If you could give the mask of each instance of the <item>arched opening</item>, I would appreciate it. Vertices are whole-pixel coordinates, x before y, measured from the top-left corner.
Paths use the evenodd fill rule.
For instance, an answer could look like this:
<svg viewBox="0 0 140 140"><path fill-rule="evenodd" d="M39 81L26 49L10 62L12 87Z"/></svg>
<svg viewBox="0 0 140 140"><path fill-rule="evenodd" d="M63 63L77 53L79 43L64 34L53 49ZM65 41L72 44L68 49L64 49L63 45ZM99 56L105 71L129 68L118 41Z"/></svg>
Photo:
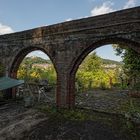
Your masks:
<svg viewBox="0 0 140 140"><path fill-rule="evenodd" d="M119 78L119 74L122 69L123 62L122 64L121 59L121 57L118 57L114 55L111 56L112 53L113 55L113 48L109 45L105 45L107 46L103 46L97 49L96 49L89 54L88 55L83 61L80 65L76 74L76 88L78 92L100 88L98 89L108 89L112 88L113 85L119 83L118 78ZM108 53L110 53L109 57L107 57L108 55ZM117 60L119 59L120 61Z"/></svg>
<svg viewBox="0 0 140 140"><path fill-rule="evenodd" d="M17 73L17 77L18 79L22 79L26 81L24 82L38 82L40 80L44 80L45 78L48 82L49 83L53 86L56 84L56 72L52 62L46 54L41 51L34 51L32 52L25 56L25 57L19 67Z"/></svg>
<svg viewBox="0 0 140 140"><path fill-rule="evenodd" d="M44 100L51 101L54 103L55 103L55 98L57 73L55 67L53 60L44 49L36 48L32 47L21 51L16 57L11 67L9 74L11 77L16 78L22 80L24 80L25 84L24 85L24 89L25 93L27 88L29 90L27 91L34 94L35 92L39 95L37 95L38 101ZM12 89L14 94L15 90L15 89Z"/></svg>
<svg viewBox="0 0 140 140"><path fill-rule="evenodd" d="M139 80L138 71L138 67L132 72L137 71L136 81L138 86L135 88L129 75L125 74L128 72L124 72L124 70L121 65L123 65L123 62L118 68L113 64L112 66L108 66L104 64L106 62L102 62L101 58L91 51L96 51L95 49L100 47L102 49L104 44L105 45L109 44L112 45L109 43L118 44L123 48L131 49L132 50L136 53L138 47L140 45L133 42L128 41L128 40L117 39L113 41L109 40L103 40L99 42L93 44L85 49L80 55L76 61L71 72L71 83L75 83L76 84L71 84L71 92L70 90L71 97L75 98L75 103L79 105L79 104L83 106L81 107L86 107L86 104L89 103L88 108L89 106L93 109L96 108L96 103L94 102L96 98L97 97L93 96L94 98L90 104L89 100L91 100L90 95L92 98L92 92L94 91L97 96L99 96L98 91L94 90L97 89L103 90L103 94L108 94L112 89L112 91L116 89L116 91L122 95L126 90L128 94L132 91L128 89L133 87L132 86L138 91L135 91L139 93ZM77 97L78 92L84 94L85 97L80 97L78 102ZM110 98L110 96L107 96L101 100L104 102L106 98ZM107 67L115 67L113 71L112 68L107 69ZM75 89L76 93L72 95L72 93L74 93L73 89ZM117 108L116 106L112 106L112 111L114 107ZM91 89L88 94L88 89ZM82 80L78 81L78 78ZM139 58L140 56L137 52ZM80 84L85 84L81 86ZM85 99L84 101L79 101L82 100ZM89 60L94 60L94 63L93 61ZM121 91L119 90L123 90L123 92ZM110 53L107 54L110 55ZM95 63L98 62L98 64ZM79 70L79 71L76 70L80 69ZM88 65L89 67L86 66ZM101 103L99 100L98 101Z"/></svg>

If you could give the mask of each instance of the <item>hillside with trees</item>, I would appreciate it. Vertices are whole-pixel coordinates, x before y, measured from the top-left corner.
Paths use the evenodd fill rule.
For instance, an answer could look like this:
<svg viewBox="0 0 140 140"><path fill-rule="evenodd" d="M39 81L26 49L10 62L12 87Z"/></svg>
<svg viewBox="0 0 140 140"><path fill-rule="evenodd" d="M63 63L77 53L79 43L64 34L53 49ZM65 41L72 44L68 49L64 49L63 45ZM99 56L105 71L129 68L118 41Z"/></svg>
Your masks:
<svg viewBox="0 0 140 140"><path fill-rule="evenodd" d="M104 65L105 64L110 64L121 65L119 66L123 65L123 63L118 61L107 59L102 59Z"/></svg>
<svg viewBox="0 0 140 140"><path fill-rule="evenodd" d="M116 86L115 85L120 83L120 79L119 78L121 70L121 63L119 62L114 61L105 59L102 59L98 56L97 56L95 52L87 56L83 62L80 66L77 72L76 79L76 83L77 91L79 92L89 90L96 88L106 89L108 88L112 88L112 86ZM115 67L111 67L109 66L115 65Z"/></svg>
<svg viewBox="0 0 140 140"><path fill-rule="evenodd" d="M50 84L55 85L56 83L56 73L54 68L50 60L46 60L42 58L38 57L25 57L25 58L20 65L17 76L19 80L20 79L23 79L28 82L36 82L42 79L47 79ZM41 65L36 65L39 64ZM48 67L45 66L47 65Z"/></svg>
<svg viewBox="0 0 140 140"><path fill-rule="evenodd" d="M118 76L119 78L120 69L123 63L115 61L106 59L103 59L96 55L96 53L91 53L93 54L88 55L85 59L80 66L76 75L76 86L78 91L89 90L89 89L98 88L107 89L105 88L110 88L117 83L119 83ZM49 83L54 84L55 84L56 80L56 73L54 68L50 60L46 60L42 58L38 57L26 57L21 64L18 73L18 77L19 79L23 79L27 81L37 81L41 79L48 79ZM46 68L39 67L38 68L39 64L41 64L41 66L48 64L50 66ZM111 67L114 66L115 64L115 67Z"/></svg>
<svg viewBox="0 0 140 140"><path fill-rule="evenodd" d="M25 64L27 63L32 64L42 64L46 63L50 64L52 62L49 60L44 59L40 57L31 56L33 57L25 57L25 59L23 59L22 64L26 63Z"/></svg>

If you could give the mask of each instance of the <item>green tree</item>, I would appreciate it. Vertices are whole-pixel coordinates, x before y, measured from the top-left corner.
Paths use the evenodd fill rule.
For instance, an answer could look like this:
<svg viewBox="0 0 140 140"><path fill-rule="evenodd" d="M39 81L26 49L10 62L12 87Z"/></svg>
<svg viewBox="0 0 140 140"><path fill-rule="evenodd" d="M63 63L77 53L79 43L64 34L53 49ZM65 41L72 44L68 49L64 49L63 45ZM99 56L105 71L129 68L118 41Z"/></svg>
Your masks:
<svg viewBox="0 0 140 140"><path fill-rule="evenodd" d="M103 59L96 55L96 53L91 53L93 54L88 55L80 66L77 72L76 77L76 88L78 92L88 90L95 88L99 88L103 89L107 88L111 88L113 84L117 82L117 72L119 71L115 70L105 69L104 66L105 64L103 63ZM112 61L109 61L109 65L110 63ZM105 62L107 61L105 60L104 60Z"/></svg>
<svg viewBox="0 0 140 140"><path fill-rule="evenodd" d="M101 70L102 63L102 59L96 55L96 52L95 52L91 54L86 57L81 66L81 69L91 72L91 71L95 71L94 72L99 70L100 68Z"/></svg>
<svg viewBox="0 0 140 140"><path fill-rule="evenodd" d="M37 57L26 57L22 62L20 65L18 72L17 78L18 77L19 79L23 79L29 82L36 82L42 79L47 79L50 85L52 85L52 86L56 84L56 72L50 60L45 60L41 58ZM48 62L50 66L48 68L44 68L33 66L33 64L45 64L43 63L47 64Z"/></svg>
<svg viewBox="0 0 140 140"><path fill-rule="evenodd" d="M139 79L140 75L140 54L135 51L134 50L121 45L113 45L114 48L116 52L116 54L122 57L124 65L123 66L124 73L125 73L128 78L128 81L131 81L133 86L138 82L140 81L140 77ZM126 48L128 49L123 49Z"/></svg>

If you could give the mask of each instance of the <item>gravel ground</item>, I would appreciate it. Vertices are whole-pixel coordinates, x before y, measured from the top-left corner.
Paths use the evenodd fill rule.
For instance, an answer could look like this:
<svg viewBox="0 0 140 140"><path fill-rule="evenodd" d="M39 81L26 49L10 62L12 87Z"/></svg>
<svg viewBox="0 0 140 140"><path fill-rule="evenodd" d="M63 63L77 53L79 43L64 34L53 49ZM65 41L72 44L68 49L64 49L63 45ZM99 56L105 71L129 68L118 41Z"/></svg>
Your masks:
<svg viewBox="0 0 140 140"><path fill-rule="evenodd" d="M124 129L123 128L119 126L118 128L114 125L118 125L118 123L115 118L113 121L111 116L106 116L103 114L98 114L95 120L94 119L90 120L87 119L83 120L65 120L57 118L58 117L51 118L51 116L45 113L43 113L38 110L34 108L25 108L23 102L10 102L10 103L3 105L0 106L0 140L140 140L135 137L134 138L130 137L127 137L127 135L123 133L120 133L120 129ZM77 101L79 102L80 106L91 108L93 110L104 111L109 112L109 111L113 112L117 112L120 107L121 103L127 102L129 100L127 95L128 94L124 92L117 94L107 91L105 91L101 93L101 91L95 91L93 92L91 91L81 96L83 97L77 97ZM110 122L111 123L105 123L104 118L106 117ZM92 117L96 116L95 112Z"/></svg>
<svg viewBox="0 0 140 140"><path fill-rule="evenodd" d="M60 124L60 122L50 122L46 121L41 123L36 127L25 135L21 140L59 140L127 140L126 138L121 136L112 130L112 128L100 122L90 121L67 121Z"/></svg>
<svg viewBox="0 0 140 140"><path fill-rule="evenodd" d="M100 111L107 112L118 113L120 114L129 110L125 110L124 106L130 107L130 100L134 100L139 101L139 97L138 99L132 99L132 98L128 96L128 91L124 91L108 90L94 90L92 91L88 91L83 93L77 94L76 99L77 106L84 107L82 108L87 108ZM137 104L139 107L140 108L140 103L138 104Z"/></svg>

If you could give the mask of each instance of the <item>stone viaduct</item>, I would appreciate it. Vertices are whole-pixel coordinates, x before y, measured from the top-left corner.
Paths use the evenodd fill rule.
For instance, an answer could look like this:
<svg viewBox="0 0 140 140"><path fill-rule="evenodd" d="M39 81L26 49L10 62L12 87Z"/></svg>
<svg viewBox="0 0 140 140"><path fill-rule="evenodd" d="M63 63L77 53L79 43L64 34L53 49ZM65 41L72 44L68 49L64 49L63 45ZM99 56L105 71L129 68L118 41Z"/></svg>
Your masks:
<svg viewBox="0 0 140 140"><path fill-rule="evenodd" d="M103 45L110 44L122 44L128 47L133 49L138 52L140 52L140 7L130 8L132 9L123 10L103 15L92 17L75 20L58 24L48 26L15 33L3 35L0 36L0 63L5 67L5 71L4 75L8 74L11 78L12 77L16 78L18 68L21 62L27 54L35 50L40 50L46 53L50 58L53 63L57 73L57 81L56 98L56 102L59 107L73 107L75 102L75 75L79 66L84 59L90 52L99 47Z"/></svg>

